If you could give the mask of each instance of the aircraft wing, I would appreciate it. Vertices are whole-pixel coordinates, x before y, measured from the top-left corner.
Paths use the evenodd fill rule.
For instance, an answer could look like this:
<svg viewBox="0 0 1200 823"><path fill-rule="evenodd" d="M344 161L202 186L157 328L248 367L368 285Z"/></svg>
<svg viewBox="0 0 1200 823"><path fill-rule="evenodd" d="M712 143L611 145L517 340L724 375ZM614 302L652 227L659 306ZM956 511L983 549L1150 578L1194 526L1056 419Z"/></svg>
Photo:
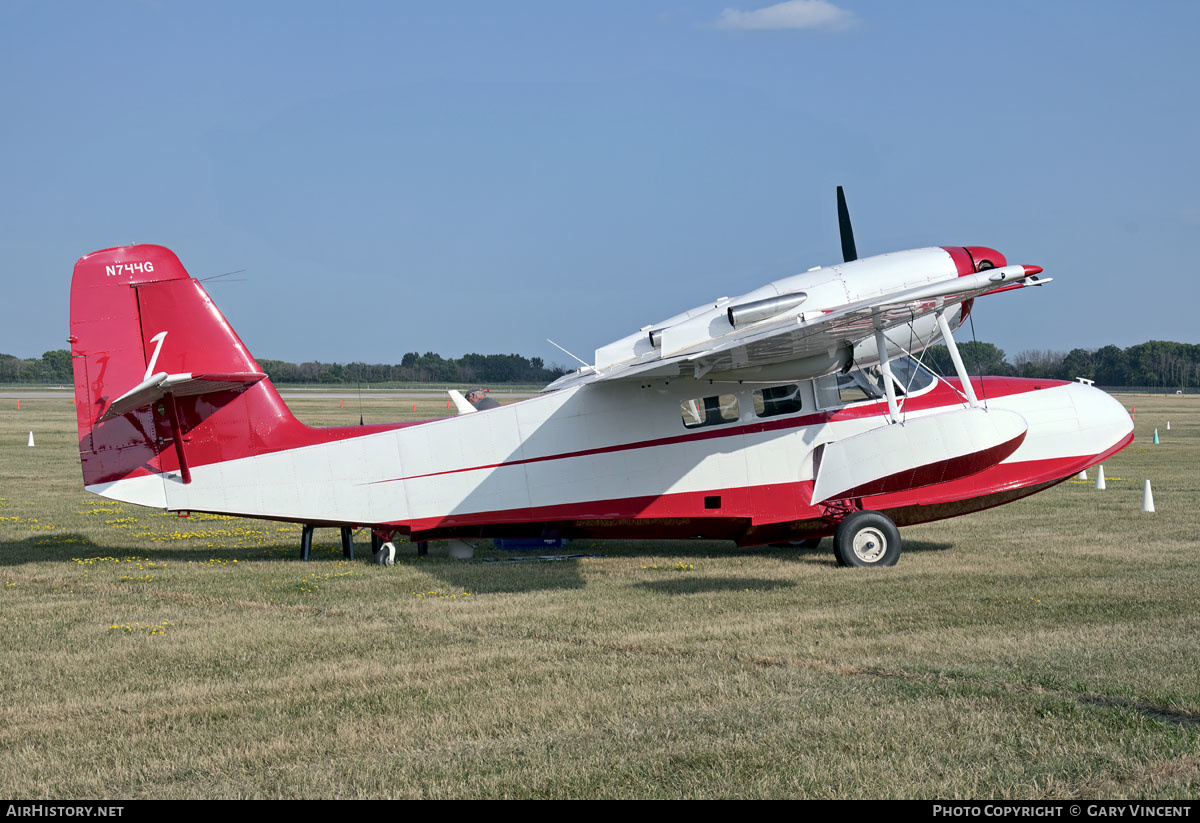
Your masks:
<svg viewBox="0 0 1200 823"><path fill-rule="evenodd" d="M783 362L824 353L869 337L877 328L885 330L905 324L916 318L989 293L1050 282L1052 278L1037 278L1040 268L1011 265L865 299L820 312L791 311L676 352L666 353L655 351L601 370L590 366L561 377L545 389L551 391L594 382L676 376L682 374L699 378L710 372L723 372Z"/></svg>

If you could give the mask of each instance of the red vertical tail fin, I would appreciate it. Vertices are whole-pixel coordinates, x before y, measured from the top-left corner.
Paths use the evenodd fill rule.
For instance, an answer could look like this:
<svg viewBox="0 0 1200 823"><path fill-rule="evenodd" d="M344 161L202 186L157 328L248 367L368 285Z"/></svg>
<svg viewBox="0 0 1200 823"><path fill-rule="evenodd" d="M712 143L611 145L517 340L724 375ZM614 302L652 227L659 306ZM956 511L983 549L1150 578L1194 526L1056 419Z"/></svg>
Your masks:
<svg viewBox="0 0 1200 823"><path fill-rule="evenodd" d="M71 291L71 336L79 441L85 485L90 486L148 474L179 473L186 481L189 464L205 464L251 456L274 442L294 444L309 428L297 422L198 280L191 278L172 251L154 244L105 249L83 257L75 265Z"/></svg>

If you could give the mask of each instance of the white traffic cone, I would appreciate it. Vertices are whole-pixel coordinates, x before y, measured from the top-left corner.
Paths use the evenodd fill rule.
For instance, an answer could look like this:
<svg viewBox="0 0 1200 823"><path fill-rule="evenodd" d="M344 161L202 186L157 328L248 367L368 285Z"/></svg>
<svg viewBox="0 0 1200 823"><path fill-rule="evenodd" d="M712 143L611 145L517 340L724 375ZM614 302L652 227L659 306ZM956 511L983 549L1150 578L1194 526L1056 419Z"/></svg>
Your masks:
<svg viewBox="0 0 1200 823"><path fill-rule="evenodd" d="M1103 466L1101 463L1098 467L1097 479L1094 487L1098 490L1106 490L1106 486Z"/></svg>
<svg viewBox="0 0 1200 823"><path fill-rule="evenodd" d="M1145 482L1143 500L1141 510L1143 512L1155 512L1153 497L1150 480L1148 478Z"/></svg>
<svg viewBox="0 0 1200 823"><path fill-rule="evenodd" d="M1075 479L1081 481L1087 481L1088 479L1086 469L1085 470L1081 470L1078 474Z"/></svg>
<svg viewBox="0 0 1200 823"><path fill-rule="evenodd" d="M34 447L35 445L33 432L30 430L28 438L28 447Z"/></svg>

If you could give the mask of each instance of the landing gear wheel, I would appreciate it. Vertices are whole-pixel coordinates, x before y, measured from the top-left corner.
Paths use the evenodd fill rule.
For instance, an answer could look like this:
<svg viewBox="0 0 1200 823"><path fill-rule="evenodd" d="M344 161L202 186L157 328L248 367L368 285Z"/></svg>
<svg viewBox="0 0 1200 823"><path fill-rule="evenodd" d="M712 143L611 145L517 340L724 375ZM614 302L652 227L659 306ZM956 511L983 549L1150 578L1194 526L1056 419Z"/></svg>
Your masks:
<svg viewBox="0 0 1200 823"><path fill-rule="evenodd" d="M384 542L378 551L374 552L373 556L375 563L381 566L393 566L395 562L395 548L394 543L390 542Z"/></svg>
<svg viewBox="0 0 1200 823"><path fill-rule="evenodd" d="M838 565L855 567L895 566L901 554L901 538L897 527L886 515L875 511L858 511L845 518L838 527L834 537L834 552Z"/></svg>

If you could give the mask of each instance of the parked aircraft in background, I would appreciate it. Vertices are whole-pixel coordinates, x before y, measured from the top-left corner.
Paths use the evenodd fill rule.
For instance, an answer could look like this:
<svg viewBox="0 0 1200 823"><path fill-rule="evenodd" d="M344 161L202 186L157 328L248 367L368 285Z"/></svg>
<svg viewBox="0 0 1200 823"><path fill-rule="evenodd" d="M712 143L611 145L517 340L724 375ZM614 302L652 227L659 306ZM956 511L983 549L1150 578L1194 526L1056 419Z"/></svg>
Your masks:
<svg viewBox="0 0 1200 823"><path fill-rule="evenodd" d="M1105 392L1076 382L968 376L952 336L980 297L1048 282L1037 266L1010 265L1000 252L984 247L933 247L857 259L849 217L838 189L844 263L807 270L732 298L723 297L639 330L597 350L593 363L564 376L530 399L478 412L458 396L459 416L419 422L316 428L298 422L202 287L164 246L134 245L97 251L76 262L71 291L71 343L85 488L108 498L177 511L200 511L371 530L377 547L403 534L413 540L490 537L693 538L734 540L741 546L834 538L834 554L843 566L894 565L902 551L898 526L957 516L1020 499L1060 482L1129 445L1134 425L1122 406ZM944 380L919 365L919 353L937 341L948 347L957 375Z"/></svg>

